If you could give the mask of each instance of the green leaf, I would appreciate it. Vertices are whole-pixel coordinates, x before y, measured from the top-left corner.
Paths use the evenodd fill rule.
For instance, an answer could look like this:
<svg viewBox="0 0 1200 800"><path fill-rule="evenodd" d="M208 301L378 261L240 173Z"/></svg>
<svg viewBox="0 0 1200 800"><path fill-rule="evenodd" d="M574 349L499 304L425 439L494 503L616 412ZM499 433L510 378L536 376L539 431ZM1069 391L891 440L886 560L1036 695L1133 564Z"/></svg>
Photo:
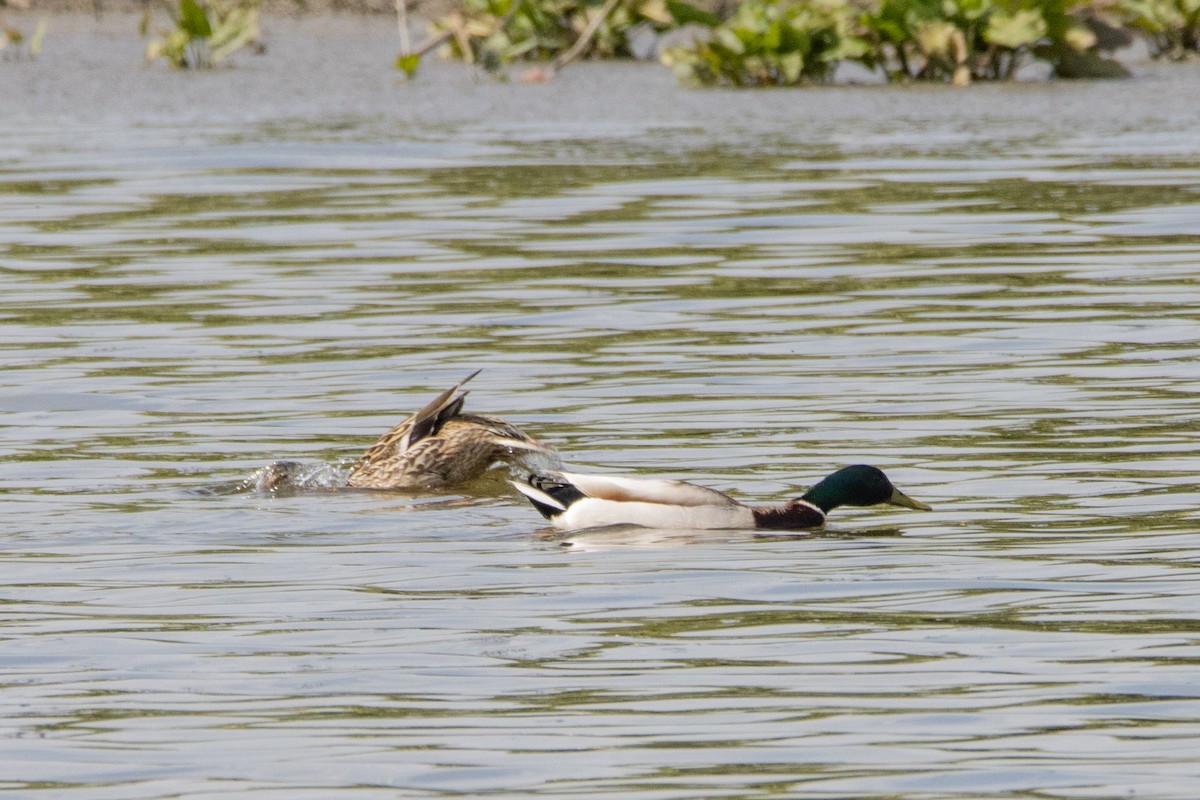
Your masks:
<svg viewBox="0 0 1200 800"><path fill-rule="evenodd" d="M722 23L719 16L707 10L699 8L681 0L666 0L666 7L669 14L677 25L697 24L712 28Z"/></svg>
<svg viewBox="0 0 1200 800"><path fill-rule="evenodd" d="M799 82L802 74L804 64L802 55L798 52L793 52L783 55L780 59L780 65L781 71L780 82L789 85L795 84Z"/></svg>
<svg viewBox="0 0 1200 800"><path fill-rule="evenodd" d="M189 65L187 59L187 46L190 40L188 34L180 30L170 32L162 44L162 55L167 58L173 67L186 69Z"/></svg>
<svg viewBox="0 0 1200 800"><path fill-rule="evenodd" d="M180 0L180 9L181 15L180 28L193 38L204 39L211 37L212 31L206 11L194 0Z"/></svg>
<svg viewBox="0 0 1200 800"><path fill-rule="evenodd" d="M939 56L948 54L953 44L953 36L957 29L950 21L934 21L922 24L914 32L914 40L921 52L929 56Z"/></svg>
<svg viewBox="0 0 1200 800"><path fill-rule="evenodd" d="M992 44L1013 49L1033 44L1046 35L1047 27L1042 15L1038 9L1026 9L1011 13L997 12L989 18L985 34L985 40Z"/></svg>
<svg viewBox="0 0 1200 800"><path fill-rule="evenodd" d="M765 50L770 51L779 51L784 40L783 27L780 21L776 20L769 24L760 38L759 46Z"/></svg>
<svg viewBox="0 0 1200 800"><path fill-rule="evenodd" d="M248 8L236 9L223 18L213 32L210 42L210 59L214 62L219 62L235 51L245 46L259 36L259 26L258 11Z"/></svg>
<svg viewBox="0 0 1200 800"><path fill-rule="evenodd" d="M745 46L742 41L734 31L724 27L720 27L716 29L716 41L723 45L732 53L740 55L745 52Z"/></svg>
<svg viewBox="0 0 1200 800"><path fill-rule="evenodd" d="M397 57L394 65L395 69L404 72L406 77L410 79L414 77L421 60L421 54L411 53L406 55L402 54Z"/></svg>
<svg viewBox="0 0 1200 800"><path fill-rule="evenodd" d="M871 53L871 48L868 42L860 38L854 37L848 37L839 41L835 47L824 56L824 60L831 62L843 60L866 60Z"/></svg>

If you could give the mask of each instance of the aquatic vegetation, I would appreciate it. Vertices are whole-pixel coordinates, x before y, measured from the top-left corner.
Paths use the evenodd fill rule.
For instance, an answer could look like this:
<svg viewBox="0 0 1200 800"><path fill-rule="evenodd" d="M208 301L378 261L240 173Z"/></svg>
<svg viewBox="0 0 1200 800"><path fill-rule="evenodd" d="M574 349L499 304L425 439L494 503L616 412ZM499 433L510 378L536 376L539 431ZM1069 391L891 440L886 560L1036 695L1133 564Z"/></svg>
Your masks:
<svg viewBox="0 0 1200 800"><path fill-rule="evenodd" d="M495 71L517 60L554 61L557 68L578 57L628 57L632 55L630 33L637 25L663 31L694 17L704 18L707 13L678 0L502 0L464 0L464 9L433 23L432 33L445 39L448 56Z"/></svg>
<svg viewBox="0 0 1200 800"><path fill-rule="evenodd" d="M1120 64L1101 55L1096 34L1088 27L1100 7L1074 0L743 0L725 20L705 7L677 0L545 0L464 0L463 10L436 22L429 47L445 44L446 55L494 71L519 60L552 61L554 70L577 57L620 57L633 55L633 36L672 34L678 43L664 48L660 59L684 82L700 85L755 86L791 85L831 80L840 64L854 61L895 81L940 81L964 85L979 80L1012 80L1022 66L1037 61L1047 63L1058 77L1117 77L1129 74ZM1143 31L1152 28L1164 39L1155 49L1175 53L1195 44L1196 35L1181 33L1200 16L1200 0L1104 0L1104 12L1122 4L1137 8ZM396 65L411 74L418 57L411 55Z"/></svg>
<svg viewBox="0 0 1200 800"><path fill-rule="evenodd" d="M783 85L828 79L841 61L856 61L894 81L941 81L964 85L979 80L1009 80L1029 60L1050 62L1056 74L1065 77L1112 77L1127 74L1121 66L1095 53L1096 36L1072 13L1068 0L827 0L818 3L795 0L750 0L742 4L731 19L713 27L711 38L664 53L664 59L682 79L701 84L752 85Z"/></svg>
<svg viewBox="0 0 1200 800"><path fill-rule="evenodd" d="M875 47L871 63L882 67L891 80L946 80L962 86L981 78L1010 79L1033 45L1049 33L1045 15L1036 8L1000 9L987 0L884 0L876 9L864 15L863 20Z"/></svg>
<svg viewBox="0 0 1200 800"><path fill-rule="evenodd" d="M163 5L171 17L175 28L161 33L148 44L145 53L146 60L166 59L171 66L178 68L209 68L225 59L238 50L257 41L260 35L259 14L255 0L179 0L178 6L165 1ZM148 8L141 19L140 32L143 37L149 35L150 13Z"/></svg>
<svg viewBox="0 0 1200 800"><path fill-rule="evenodd" d="M788 0L750 0L741 4L729 21L711 25L711 37L697 39L691 44L667 49L661 58L683 81L706 85L720 84L738 86L792 85L803 82L830 80L839 62L850 60L862 60L868 56L869 44L856 30L853 8L841 0L814 0L810 2L792 2Z"/></svg>
<svg viewBox="0 0 1200 800"><path fill-rule="evenodd" d="M413 50L409 29L408 8L408 0L395 0L394 4L397 12L398 33L401 45L401 51L394 64L395 68L405 73L406 77L410 78L414 77L422 56L427 49L432 49L438 45L430 45L424 49Z"/></svg>
<svg viewBox="0 0 1200 800"><path fill-rule="evenodd" d="M1200 0L1120 0L1114 10L1147 39L1152 57L1180 60L1196 56L1200 51Z"/></svg>
<svg viewBox="0 0 1200 800"><path fill-rule="evenodd" d="M864 15L863 21L875 46L870 65L882 67L890 79L949 81L961 86L979 80L1011 80L1019 68L1033 59L1048 62L1062 77L1113 77L1126 74L1119 65L1095 53L1096 37L1072 11L1067 0L884 0L875 10Z"/></svg>

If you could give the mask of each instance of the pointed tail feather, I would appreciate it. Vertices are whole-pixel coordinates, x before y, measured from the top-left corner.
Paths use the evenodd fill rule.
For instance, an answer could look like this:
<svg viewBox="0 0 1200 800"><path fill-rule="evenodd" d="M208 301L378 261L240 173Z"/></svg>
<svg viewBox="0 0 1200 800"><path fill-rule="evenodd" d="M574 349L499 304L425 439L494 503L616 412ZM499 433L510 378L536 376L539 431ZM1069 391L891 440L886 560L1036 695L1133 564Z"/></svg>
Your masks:
<svg viewBox="0 0 1200 800"><path fill-rule="evenodd" d="M457 415L461 410L468 392L465 391L455 396L461 387L479 374L482 369L472 373L452 387L444 391L414 415L411 424L402 444L401 451L407 450L412 444L436 433L447 420Z"/></svg>
<svg viewBox="0 0 1200 800"><path fill-rule="evenodd" d="M551 496L530 485L515 481L508 481L527 498L538 512L546 519L550 519L566 511L566 506L561 503Z"/></svg>

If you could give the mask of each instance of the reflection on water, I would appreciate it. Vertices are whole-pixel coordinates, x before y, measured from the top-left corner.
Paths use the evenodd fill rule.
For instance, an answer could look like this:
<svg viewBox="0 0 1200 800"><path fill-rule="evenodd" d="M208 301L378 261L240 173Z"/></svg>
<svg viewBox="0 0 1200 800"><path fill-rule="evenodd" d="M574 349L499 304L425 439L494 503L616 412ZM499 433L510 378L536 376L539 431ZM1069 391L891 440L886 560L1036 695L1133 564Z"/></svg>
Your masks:
<svg viewBox="0 0 1200 800"><path fill-rule="evenodd" d="M315 126L152 127L90 142L4 133L4 149L25 153L0 170L4 455L0 467L3 506L4 788L40 798L158 798L253 792L282 797L574 796L673 797L1190 797L1200 716L1196 421L1200 416L1200 173L1195 145L1158 133L997 130L1003 149L937 120L906 136L868 129L856 141L790 139L778 129L731 147L717 135L656 125L590 140L550 126L513 147L508 128L444 127L407 139L376 121L349 123L332 138ZM937 510L920 516L877 509L840 511L823 536L616 530L552 536L497 472L466 491L434 496L328 490L377 435L437 391L479 367L470 407L510 419L584 469L686 478L758 502L793 496L842 463L873 462ZM277 470L305 491L273 491Z"/></svg>

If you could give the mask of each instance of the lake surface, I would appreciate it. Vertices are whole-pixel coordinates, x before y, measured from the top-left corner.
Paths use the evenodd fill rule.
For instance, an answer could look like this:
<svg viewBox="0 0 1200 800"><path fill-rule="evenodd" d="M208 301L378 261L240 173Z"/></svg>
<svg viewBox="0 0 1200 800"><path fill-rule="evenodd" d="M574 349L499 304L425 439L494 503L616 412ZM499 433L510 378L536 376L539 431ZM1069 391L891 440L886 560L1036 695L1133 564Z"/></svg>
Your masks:
<svg viewBox="0 0 1200 800"><path fill-rule="evenodd" d="M1200 72L1142 64L1134 82L993 87L846 87L748 93L683 91L654 65L580 65L546 87L491 83L456 65L434 65L410 85L385 70L396 49L385 21L273 22L270 54L201 76L141 68L133 21L109 16L93 34L86 19L58 19L40 61L0 63L7 113L0 131L0 421L0 795L73 800L172 798L620 797L625 798L1194 798L1200 771ZM838 510L824 534L757 538L748 532L601 532L547 537L541 519L496 476L467 492L428 497L315 489L287 495L228 490L274 459L302 460L330 487L380 432L479 367L467 408L504 417L560 448L574 469L683 477L759 503L784 499L844 463L873 462L935 511Z"/></svg>

